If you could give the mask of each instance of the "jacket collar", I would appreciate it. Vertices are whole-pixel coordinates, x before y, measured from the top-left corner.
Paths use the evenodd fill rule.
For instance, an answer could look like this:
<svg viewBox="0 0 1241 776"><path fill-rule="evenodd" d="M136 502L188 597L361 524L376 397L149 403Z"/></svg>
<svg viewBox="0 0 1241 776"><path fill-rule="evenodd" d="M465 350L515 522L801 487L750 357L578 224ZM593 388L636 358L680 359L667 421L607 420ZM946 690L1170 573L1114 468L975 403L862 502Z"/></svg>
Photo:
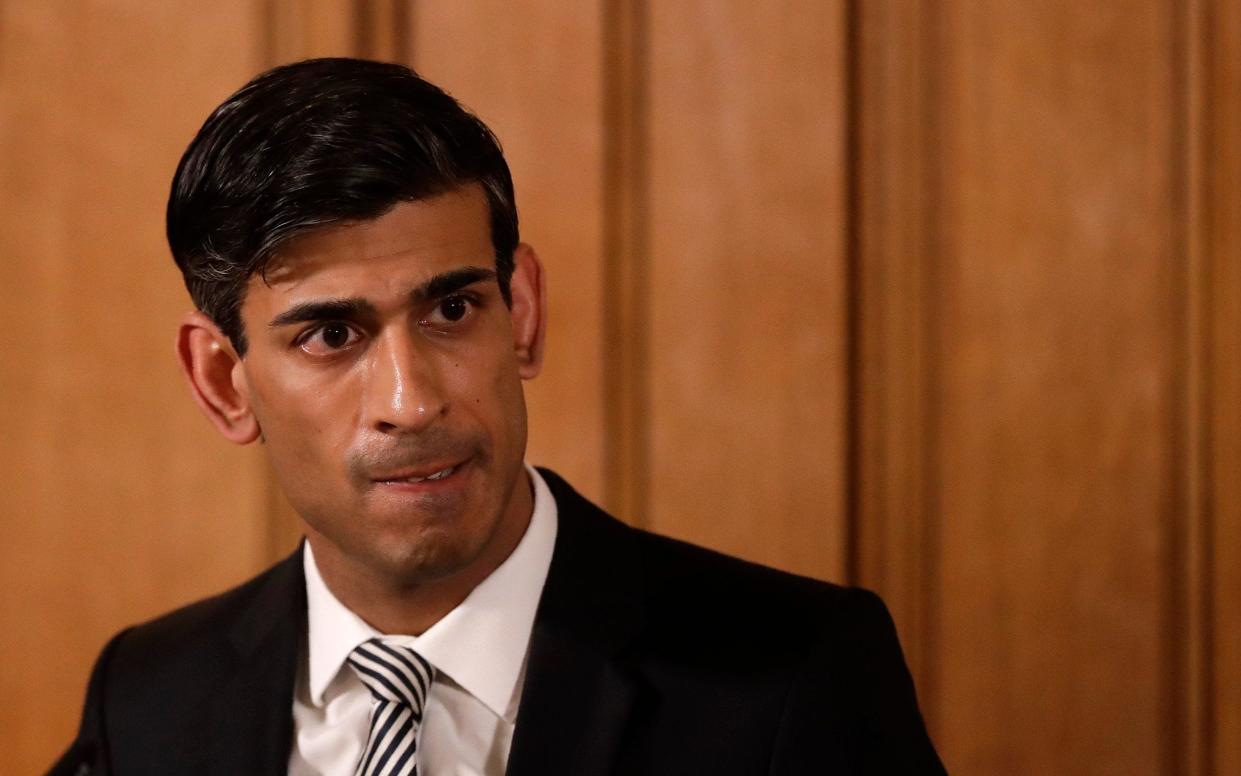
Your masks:
<svg viewBox="0 0 1241 776"><path fill-rule="evenodd" d="M295 552L256 581L259 588L228 636L237 662L227 674L223 675L214 710L209 759L211 773L283 774L287 772L289 753L293 735L292 706L296 669L306 628L306 598L301 545Z"/></svg>
<svg viewBox="0 0 1241 776"><path fill-rule="evenodd" d="M640 566L635 532L590 503L552 471L540 469L557 502L559 524L553 556L535 619L516 729L507 769L508 776L599 776L610 772L639 684L626 666L623 652L641 630L645 613L633 580ZM211 772L285 774L293 735L291 710L297 664L306 634L306 597L301 546L297 551L254 582L255 595L229 635L236 662L222 677L209 733Z"/></svg>
<svg viewBox="0 0 1241 776"><path fill-rule="evenodd" d="M568 774L587 776L609 773L638 688L637 681L626 668L622 654L640 630L645 615L632 581L639 566L634 531L593 506L553 472L540 469L559 505L560 523L554 553L532 633L526 678L507 770L508 776Z"/></svg>

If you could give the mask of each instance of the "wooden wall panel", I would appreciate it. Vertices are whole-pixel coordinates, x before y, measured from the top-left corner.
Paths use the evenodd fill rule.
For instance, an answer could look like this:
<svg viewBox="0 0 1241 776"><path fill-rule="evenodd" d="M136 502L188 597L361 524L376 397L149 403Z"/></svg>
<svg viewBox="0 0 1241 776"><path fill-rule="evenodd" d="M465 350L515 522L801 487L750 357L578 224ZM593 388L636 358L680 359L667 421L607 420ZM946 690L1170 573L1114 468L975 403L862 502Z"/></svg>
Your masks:
<svg viewBox="0 0 1241 776"><path fill-rule="evenodd" d="M1236 280L1222 267L1220 213L1231 212L1215 156L1199 164L1210 190L1200 201L1187 194L1201 132L1231 138L1215 108L1206 122L1187 119L1196 80L1220 75L1220 47L1235 46L1236 30L1219 35L1207 74L1185 68L1207 29L1202 8L1163 3L1012 3L865 3L857 6L853 39L858 322L857 571L862 582L879 587L897 614L935 737L950 768L973 773L1210 773L1218 710L1227 708L1228 684L1217 682L1227 652L1221 622L1235 622L1217 549L1236 521L1218 471L1237 455L1211 430L1226 425L1235 351L1227 348ZM1204 499L1196 494L1202 444L1216 469ZM1219 242L1206 257L1192 255L1197 221ZM1218 81L1207 99L1226 104Z"/></svg>
<svg viewBox="0 0 1241 776"><path fill-rule="evenodd" d="M604 181L605 308L604 335L604 402L606 430L604 504L612 512L640 525L648 515L650 438L649 429L649 204L648 200L649 154L649 29L647 3L607 0L604 4L604 130L605 134Z"/></svg>
<svg viewBox="0 0 1241 776"><path fill-rule="evenodd" d="M2 731L0 772L38 772L70 738L90 660L116 629L239 581L289 548L301 532L255 450L240 451L219 440L185 395L168 342L187 301L163 241L161 215L174 162L209 109L262 67L313 55L363 55L411 63L479 113L499 133L514 171L524 234L547 264L553 312L546 372L529 386L532 461L551 465L629 521L790 570L877 587L894 613L935 739L953 773L1241 773L1241 311L1240 13L1231 0L1056 2L723 2L427 0L230 0L210 5L0 0L0 322L10 334L0 366L0 514L8 531L0 553Z"/></svg>
<svg viewBox="0 0 1241 776"><path fill-rule="evenodd" d="M390 2L369 3L364 0L262 0L263 13L262 24L264 67L314 57L341 56L359 56L372 40L377 47L391 39L375 29L392 30ZM376 6L371 14L363 12Z"/></svg>
<svg viewBox="0 0 1241 776"><path fill-rule="evenodd" d="M1188 733L1188 754L1199 754L1198 761L1189 761L1186 773L1241 774L1241 262L1241 101L1241 7L1228 0L1212 0L1189 4L1188 49L1191 59L1189 85L1198 99L1191 104L1196 121L1191 124L1193 185L1191 193L1191 240L1198 293L1202 355L1200 387L1202 391L1201 475L1203 524L1197 555L1202 564L1198 578L1205 587L1193 600L1202 607L1204 637L1188 678L1200 689L1195 699L1205 702Z"/></svg>
<svg viewBox="0 0 1241 776"><path fill-rule="evenodd" d="M588 497L601 500L604 494L605 437L603 371L604 272L603 213L602 37L600 4L539 0L518 5L498 0L418 2L412 10L412 55L415 68L475 111L499 135L514 176L523 239L534 246L546 267L551 309L546 362L542 376L525 386L530 417L529 461L557 469Z"/></svg>
<svg viewBox="0 0 1241 776"><path fill-rule="evenodd" d="M931 27L933 4L872 2L855 5L850 21L850 221L851 299L854 326L851 334L850 413L854 435L850 452L851 533L849 578L881 592L896 622L929 725L936 727L935 646L937 575L935 405L935 313L930 296L938 246L938 143L934 107L938 60Z"/></svg>
<svg viewBox="0 0 1241 776"><path fill-rule="evenodd" d="M649 353L649 527L745 557L811 575L838 579L844 567L845 270L844 255L844 6L814 2L749 3L689 2L650 4Z"/></svg>
<svg viewBox="0 0 1241 776"><path fill-rule="evenodd" d="M1150 4L955 4L942 16L939 42L947 62L939 106L944 156L951 176L941 180L943 242L933 303L938 311L940 516L939 741L965 771L1156 774L1169 769L1168 624L1167 578L1176 516L1180 350L1177 290L1182 273L1175 237L1174 50L1169 7ZM1134 683L1133 675L1165 679Z"/></svg>
<svg viewBox="0 0 1241 776"><path fill-rule="evenodd" d="M89 667L108 636L127 625L238 582L266 563L265 483L254 451L239 451L218 438L191 402L174 363L172 341L179 316L191 307L162 237L164 204L176 160L208 110L257 68L259 47L257 4L234 0L209 4L118 2L102 4L9 0L0 4L0 299L0 325L7 333L0 368L0 516L5 529L0 548L0 666L1 773L40 773L70 740L77 723Z"/></svg>

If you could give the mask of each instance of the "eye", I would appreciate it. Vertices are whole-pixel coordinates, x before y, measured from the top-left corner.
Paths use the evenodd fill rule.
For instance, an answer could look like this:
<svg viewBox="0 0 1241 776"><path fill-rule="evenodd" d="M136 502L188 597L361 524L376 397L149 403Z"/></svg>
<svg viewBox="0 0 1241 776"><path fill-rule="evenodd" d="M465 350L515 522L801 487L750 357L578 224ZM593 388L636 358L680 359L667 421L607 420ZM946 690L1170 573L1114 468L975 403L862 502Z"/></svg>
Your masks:
<svg viewBox="0 0 1241 776"><path fill-rule="evenodd" d="M440 305L440 311L445 319L454 322L458 321L464 318L469 311L468 301L462 297L454 296L443 300Z"/></svg>
<svg viewBox="0 0 1241 776"><path fill-rule="evenodd" d="M299 346L302 350L312 355L327 355L350 346L358 340L360 335L348 324L341 322L328 322L312 330L300 341Z"/></svg>
<svg viewBox="0 0 1241 776"><path fill-rule="evenodd" d="M442 298L428 316L422 321L425 325L436 326L441 326L460 323L471 315L477 307L476 300L464 294L454 294Z"/></svg>

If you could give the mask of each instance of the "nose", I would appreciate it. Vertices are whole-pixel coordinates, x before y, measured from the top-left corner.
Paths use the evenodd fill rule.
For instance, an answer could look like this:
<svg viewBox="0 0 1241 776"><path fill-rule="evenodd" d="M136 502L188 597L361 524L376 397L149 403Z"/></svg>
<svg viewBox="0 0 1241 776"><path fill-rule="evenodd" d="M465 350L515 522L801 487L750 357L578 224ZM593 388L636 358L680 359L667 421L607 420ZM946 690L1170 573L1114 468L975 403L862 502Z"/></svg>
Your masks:
<svg viewBox="0 0 1241 776"><path fill-rule="evenodd" d="M379 337L372 349L364 401L367 426L384 433L393 434L417 433L433 425L446 410L447 406L435 363L419 350L415 336L403 331L390 331Z"/></svg>

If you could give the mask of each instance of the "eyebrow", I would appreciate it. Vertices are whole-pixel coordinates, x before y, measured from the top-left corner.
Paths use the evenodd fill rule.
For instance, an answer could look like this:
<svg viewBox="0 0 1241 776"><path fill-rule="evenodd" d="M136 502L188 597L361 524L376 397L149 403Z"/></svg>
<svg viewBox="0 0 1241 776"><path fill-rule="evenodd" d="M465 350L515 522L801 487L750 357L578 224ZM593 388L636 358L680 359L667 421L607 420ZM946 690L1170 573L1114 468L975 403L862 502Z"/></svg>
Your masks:
<svg viewBox="0 0 1241 776"><path fill-rule="evenodd" d="M470 266L452 270L435 276L413 290L410 294L410 299L416 302L440 298L453 293L475 283L496 278L496 271L488 268Z"/></svg>
<svg viewBox="0 0 1241 776"><path fill-rule="evenodd" d="M276 328L300 323L339 320L355 320L365 317L375 317L378 313L374 305L363 298L337 298L302 302L281 313L270 321L269 328ZM419 303L446 296L475 283L496 278L496 272L491 269L470 266L452 270L435 276L413 289L409 294L410 301Z"/></svg>
<svg viewBox="0 0 1241 776"><path fill-rule="evenodd" d="M376 311L373 305L363 299L350 298L340 299L317 300L300 303L281 313L269 322L269 328L277 328L299 323L338 320L354 320L366 316L374 316Z"/></svg>

